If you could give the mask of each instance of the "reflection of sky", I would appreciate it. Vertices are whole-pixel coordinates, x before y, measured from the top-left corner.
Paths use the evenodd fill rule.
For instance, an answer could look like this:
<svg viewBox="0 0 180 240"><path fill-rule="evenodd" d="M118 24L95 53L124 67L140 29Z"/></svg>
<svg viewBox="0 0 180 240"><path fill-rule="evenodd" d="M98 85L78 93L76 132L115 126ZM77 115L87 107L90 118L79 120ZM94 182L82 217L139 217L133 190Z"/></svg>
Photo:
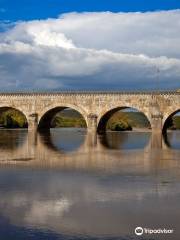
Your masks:
<svg viewBox="0 0 180 240"><path fill-rule="evenodd" d="M23 227L27 229L39 229L46 232L48 231L77 235L82 233L94 236L97 235L108 234L117 236L129 234L134 227L134 223L150 226L153 221L154 226L159 226L159 224L176 227L180 219L180 210L179 206L180 190L180 181L167 173L157 173L157 177L148 175L144 176L131 176L111 175L100 172L97 174L84 173L77 171L64 171L34 170L26 169L28 170L12 169L10 168L5 171L10 174L13 181L9 183L9 178L4 175L2 169L0 173L1 187L3 180L3 185L0 189L1 200L0 201L0 215L9 220L12 225ZM1 219L0 226L4 223Z"/></svg>
<svg viewBox="0 0 180 240"><path fill-rule="evenodd" d="M61 128L57 129L51 129L51 134L50 139L51 137L52 145L58 150L60 150L64 152L72 151L76 150L84 143L85 139L86 130L85 129L77 128Z"/></svg>
<svg viewBox="0 0 180 240"><path fill-rule="evenodd" d="M180 116L180 111L179 111L173 116Z"/></svg>
<svg viewBox="0 0 180 240"><path fill-rule="evenodd" d="M151 134L150 132L107 132L105 138L106 146L110 149L141 149L145 148L148 144L150 140Z"/></svg>
<svg viewBox="0 0 180 240"><path fill-rule="evenodd" d="M167 132L167 136L168 142L170 146L170 148L176 149L180 149L180 131L178 130L171 132Z"/></svg>
<svg viewBox="0 0 180 240"><path fill-rule="evenodd" d="M110 149L141 149L145 148L148 144L150 140L151 134L150 132L106 132L106 134L102 136L100 136L101 142L104 145ZM52 146L57 150L63 152L69 152L77 150L81 147L82 147L85 142L86 138L86 131L85 129L69 128L61 128L57 129L51 129L50 137L46 140L47 145L49 140L50 141Z"/></svg>

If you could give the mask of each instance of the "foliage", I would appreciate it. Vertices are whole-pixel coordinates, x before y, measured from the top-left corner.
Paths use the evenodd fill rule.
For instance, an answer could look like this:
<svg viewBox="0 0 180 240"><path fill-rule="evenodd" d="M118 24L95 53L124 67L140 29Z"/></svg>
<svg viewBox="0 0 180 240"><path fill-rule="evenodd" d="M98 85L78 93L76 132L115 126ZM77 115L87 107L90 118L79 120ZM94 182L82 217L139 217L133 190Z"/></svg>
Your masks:
<svg viewBox="0 0 180 240"><path fill-rule="evenodd" d="M56 114L51 123L51 126L54 127L71 127L84 128L86 127L86 123L84 119L81 114L76 111L72 109L66 109Z"/></svg>
<svg viewBox="0 0 180 240"><path fill-rule="evenodd" d="M0 125L5 128L23 128L27 127L27 123L26 119L23 114L22 114L18 111L13 109L10 109L6 110L1 113L0 114Z"/></svg>
<svg viewBox="0 0 180 240"><path fill-rule="evenodd" d="M150 126L149 122L144 114L140 112L125 112L119 111L114 114L113 115L109 120L107 124L107 129L115 129L114 125L118 124L122 125L118 127L116 128L120 129L127 130L132 130L133 127L142 128L150 128ZM121 127L121 126L123 125L123 127Z"/></svg>
<svg viewBox="0 0 180 240"><path fill-rule="evenodd" d="M168 118L166 122L166 128L173 130L180 129L180 116L174 116L169 118Z"/></svg>
<svg viewBox="0 0 180 240"><path fill-rule="evenodd" d="M174 116L173 119L173 124L175 128L176 129L180 129L180 116Z"/></svg>
<svg viewBox="0 0 180 240"><path fill-rule="evenodd" d="M53 128L54 127L73 127L84 128L86 127L86 123L84 119L82 118L76 118L68 117L56 116L53 120L51 124Z"/></svg>
<svg viewBox="0 0 180 240"><path fill-rule="evenodd" d="M149 123L144 114L137 112L124 112L120 111L116 113L109 119L109 120L107 124L107 129L118 131L132 130L133 127L150 127ZM80 114L75 111L71 110L67 110L69 111L63 111L56 115L51 123L52 127L86 127L86 125L85 121Z"/></svg>
<svg viewBox="0 0 180 240"><path fill-rule="evenodd" d="M117 131L121 131L132 130L132 128L129 124L128 122L122 120L118 122L114 122L110 127L110 130Z"/></svg>

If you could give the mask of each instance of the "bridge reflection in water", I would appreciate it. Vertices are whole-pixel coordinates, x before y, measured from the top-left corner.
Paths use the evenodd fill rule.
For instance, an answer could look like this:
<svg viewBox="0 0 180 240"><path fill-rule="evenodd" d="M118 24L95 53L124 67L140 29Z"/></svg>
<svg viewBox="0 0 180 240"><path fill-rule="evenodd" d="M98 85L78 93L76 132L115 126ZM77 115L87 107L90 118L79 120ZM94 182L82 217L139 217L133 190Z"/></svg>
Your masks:
<svg viewBox="0 0 180 240"><path fill-rule="evenodd" d="M107 132L102 135L98 135L94 132L90 133L84 129L79 129L73 128L71 129L52 129L48 131L38 133L38 132L23 130L0 130L0 164L15 164L27 166L36 166L65 167L70 168L74 167L81 168L102 168L112 166L112 161L116 161L115 168L116 170L117 168L116 164L120 165L126 162L126 164L132 161L143 162L144 169L149 168L151 164L158 164L165 159L164 164L172 164L171 159L177 160L179 157L180 141L180 132L178 131L167 132L165 137L161 139L157 139L151 132ZM160 144L159 141L163 141Z"/></svg>

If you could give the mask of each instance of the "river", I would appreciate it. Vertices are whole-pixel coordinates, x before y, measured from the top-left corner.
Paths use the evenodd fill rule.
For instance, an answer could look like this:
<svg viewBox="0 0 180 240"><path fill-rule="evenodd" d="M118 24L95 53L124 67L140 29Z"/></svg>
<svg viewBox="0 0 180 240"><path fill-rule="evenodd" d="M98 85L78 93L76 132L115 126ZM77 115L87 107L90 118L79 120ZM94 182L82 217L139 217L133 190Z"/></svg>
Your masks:
<svg viewBox="0 0 180 240"><path fill-rule="evenodd" d="M151 148L151 132L108 132L104 135L98 136L94 134L88 134L84 129L61 129L52 129L48 132L36 134L22 130L0 130L0 239L5 240L40 240L93 240L116 239L121 240L144 239L167 239L180 240L180 131L169 131L161 148ZM173 234L144 234L140 237L135 235L135 227L154 229L173 229Z"/></svg>

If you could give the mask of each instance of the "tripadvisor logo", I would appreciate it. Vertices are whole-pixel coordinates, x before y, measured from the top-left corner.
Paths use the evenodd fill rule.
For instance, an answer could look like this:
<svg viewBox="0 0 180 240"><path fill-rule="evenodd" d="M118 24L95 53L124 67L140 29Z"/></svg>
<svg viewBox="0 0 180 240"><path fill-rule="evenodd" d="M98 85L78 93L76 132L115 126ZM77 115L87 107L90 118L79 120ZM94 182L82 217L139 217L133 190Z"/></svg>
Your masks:
<svg viewBox="0 0 180 240"><path fill-rule="evenodd" d="M140 227L136 227L135 230L135 234L138 236L140 236L144 234L172 234L174 230L172 229L160 228L156 229L144 228Z"/></svg>
<svg viewBox="0 0 180 240"><path fill-rule="evenodd" d="M143 234L143 228L141 227L136 227L135 230L135 234L139 236Z"/></svg>

